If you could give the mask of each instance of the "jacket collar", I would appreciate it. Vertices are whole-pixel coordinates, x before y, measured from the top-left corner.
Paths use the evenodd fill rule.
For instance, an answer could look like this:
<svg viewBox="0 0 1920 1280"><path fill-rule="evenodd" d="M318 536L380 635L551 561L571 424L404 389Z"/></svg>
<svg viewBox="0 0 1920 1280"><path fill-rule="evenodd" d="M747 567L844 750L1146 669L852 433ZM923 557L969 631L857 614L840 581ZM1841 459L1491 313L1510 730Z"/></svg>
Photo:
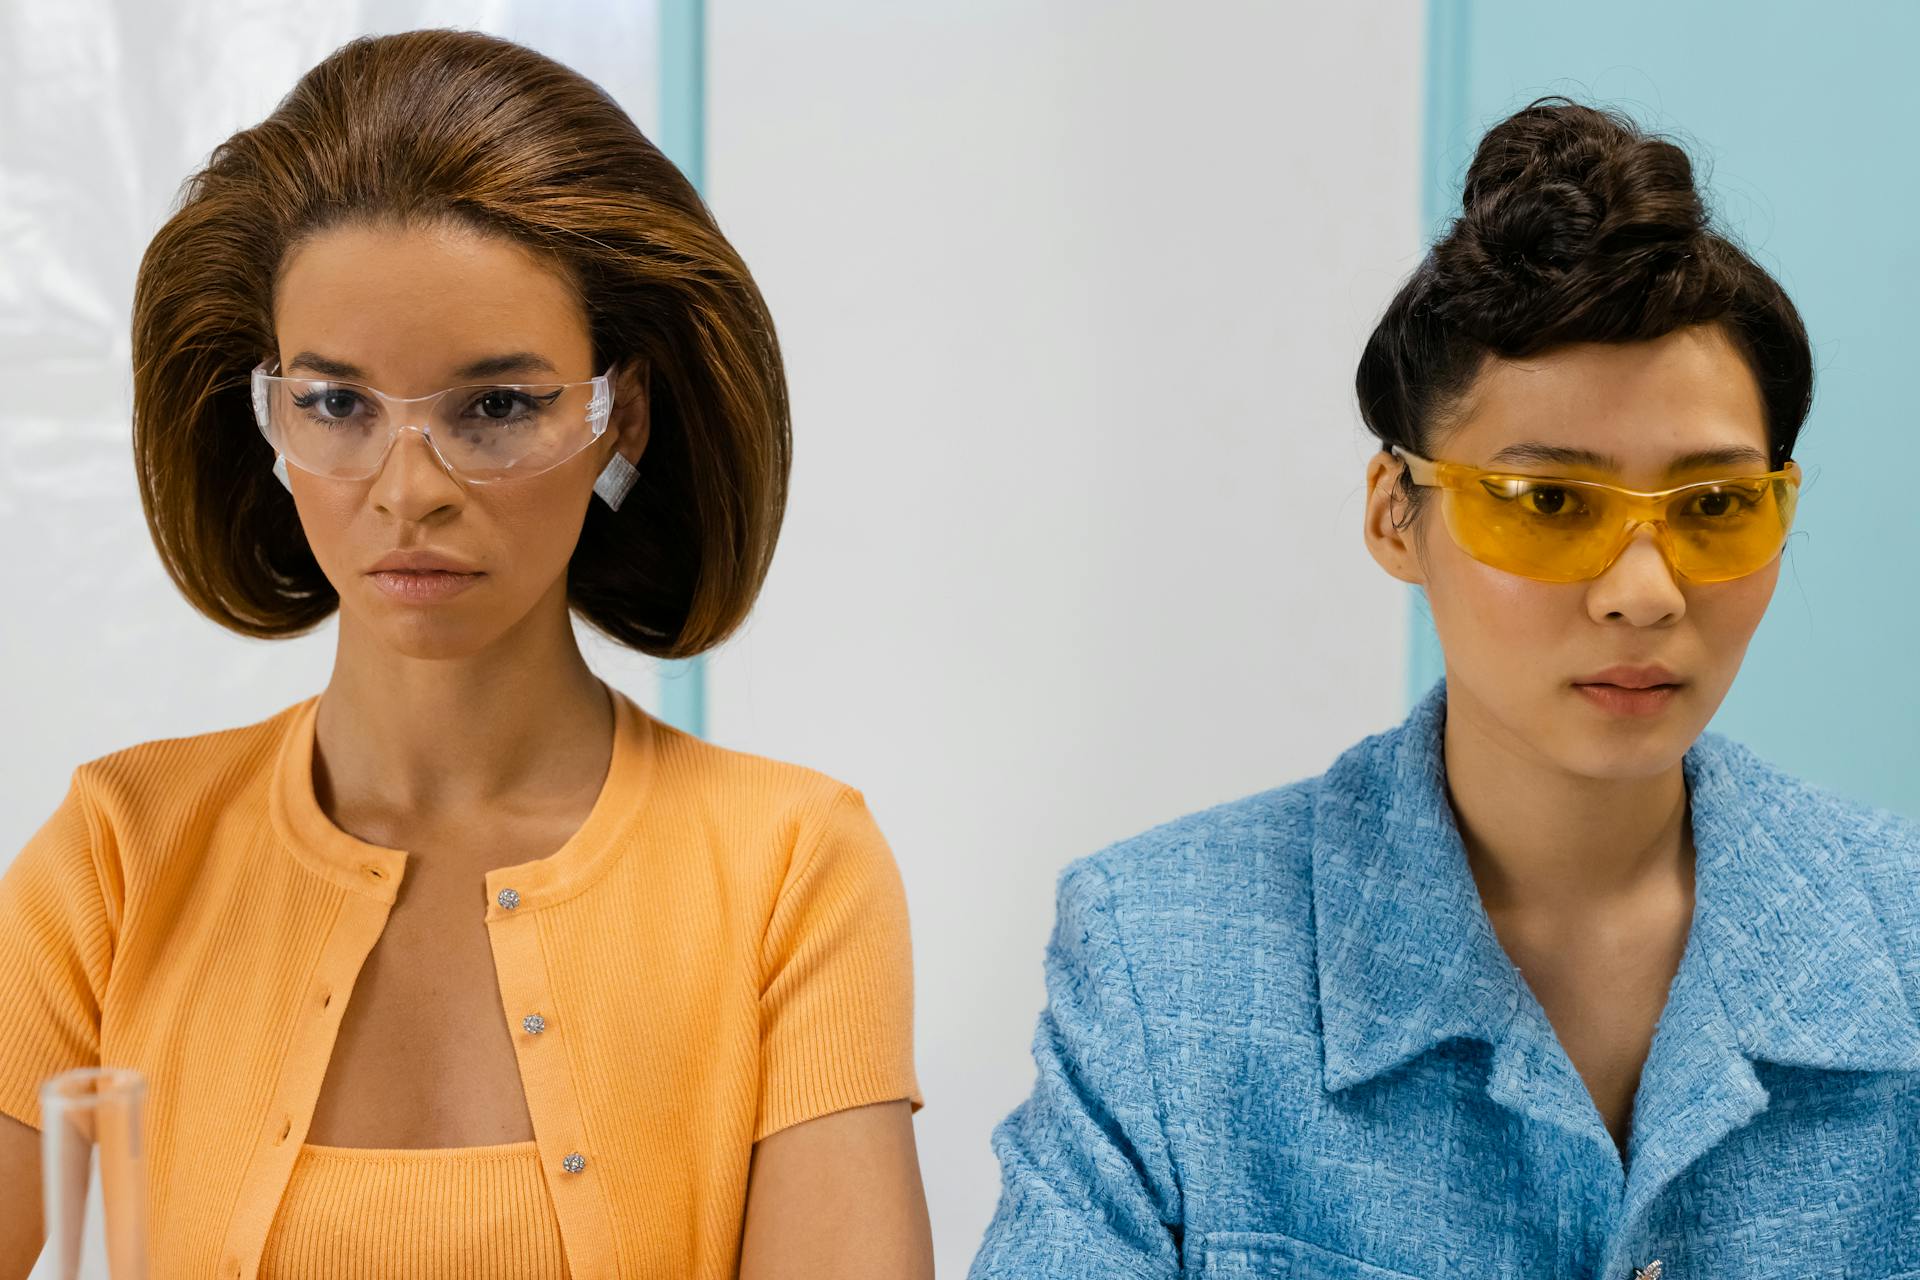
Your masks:
<svg viewBox="0 0 1920 1280"><path fill-rule="evenodd" d="M1864 884L1856 861L1873 852L1848 837L1855 822L1846 804L1768 767L1740 745L1708 733L1686 757L1697 874L1695 930L1704 967L1712 973L1740 1049L1750 1058L1789 1066L1840 1071L1920 1070L1920 1029L1882 913Z"/></svg>
<svg viewBox="0 0 1920 1280"><path fill-rule="evenodd" d="M1532 1041L1550 1034L1530 992L1498 943L1469 869L1446 792L1443 743L1446 702L1442 683L1392 732L1367 740L1346 753L1319 782L1311 854L1326 1088L1350 1089L1455 1038L1476 1039L1495 1046L1494 1082L1533 1070L1532 1086L1565 1092L1569 1104L1585 1096L1563 1055ZM1734 1050L1748 1058L1830 1070L1920 1070L1920 1030L1879 915L1850 863L1843 806L1773 771L1733 744L1709 733L1685 757L1696 853L1696 909L1688 956L1717 990Z"/></svg>
<svg viewBox="0 0 1920 1280"><path fill-rule="evenodd" d="M1441 737L1445 715L1444 688L1436 688L1398 729L1363 742L1344 755L1321 780L1315 802L1311 857L1326 1088L1337 1091L1365 1082L1454 1037L1495 1042L1511 1022L1522 989L1481 904L1446 795Z"/></svg>

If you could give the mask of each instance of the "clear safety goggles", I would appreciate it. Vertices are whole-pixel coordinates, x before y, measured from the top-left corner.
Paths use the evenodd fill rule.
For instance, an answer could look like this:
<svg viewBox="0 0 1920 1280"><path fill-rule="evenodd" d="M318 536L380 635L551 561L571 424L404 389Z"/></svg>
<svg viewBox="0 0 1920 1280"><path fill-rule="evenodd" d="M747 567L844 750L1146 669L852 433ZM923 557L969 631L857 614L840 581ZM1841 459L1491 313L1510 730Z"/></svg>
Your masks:
<svg viewBox="0 0 1920 1280"><path fill-rule="evenodd" d="M292 464L315 475L344 480L366 479L378 473L402 430L419 431L443 466L464 481L479 483L536 476L560 465L591 445L607 429L613 402L610 371L586 381L531 384L480 384L451 387L425 396L399 398L360 384L334 380L277 376L265 362L252 371L252 399L257 426L272 447Z"/></svg>

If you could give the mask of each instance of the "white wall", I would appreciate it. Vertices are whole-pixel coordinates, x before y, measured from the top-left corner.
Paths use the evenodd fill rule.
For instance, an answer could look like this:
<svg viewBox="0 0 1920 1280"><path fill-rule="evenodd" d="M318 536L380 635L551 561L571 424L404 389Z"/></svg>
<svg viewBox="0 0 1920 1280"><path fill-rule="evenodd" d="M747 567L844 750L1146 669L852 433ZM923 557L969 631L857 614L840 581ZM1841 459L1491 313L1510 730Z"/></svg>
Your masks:
<svg viewBox="0 0 1920 1280"><path fill-rule="evenodd" d="M917 951L919 1063L928 1104L918 1127L943 1275L962 1275L998 1194L988 1131L1027 1091L1054 877L1068 860L1179 813L1318 771L1345 744L1398 718L1405 686L1404 597L1365 557L1358 531L1362 445L1350 384L1362 336L1416 255L1421 7L1409 2L1290 4L987 0L933 7L864 0L715 0L710 11L709 199L768 294L786 349L795 403L796 465L790 517L765 599L747 632L710 663L711 736L727 744L811 763L863 788L894 845L909 888Z"/></svg>

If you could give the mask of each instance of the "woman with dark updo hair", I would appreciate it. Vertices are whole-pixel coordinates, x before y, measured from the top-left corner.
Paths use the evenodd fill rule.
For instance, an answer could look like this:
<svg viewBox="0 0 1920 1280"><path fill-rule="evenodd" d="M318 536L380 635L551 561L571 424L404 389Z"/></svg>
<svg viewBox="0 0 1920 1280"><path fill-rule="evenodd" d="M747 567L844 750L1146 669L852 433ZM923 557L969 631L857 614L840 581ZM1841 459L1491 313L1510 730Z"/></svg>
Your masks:
<svg viewBox="0 0 1920 1280"><path fill-rule="evenodd" d="M1617 115L1550 98L1506 118L1478 146L1458 217L1387 308L1358 364L1359 410L1382 447L1368 464L1365 543L1387 573L1424 589L1445 655L1445 677L1400 727L1356 745L1320 776L1179 820L1076 863L1062 876L1033 1094L994 1133L1005 1188L974 1279L1179 1276L1703 1278L1920 1274L1920 830L1798 782L1706 730L1774 593L1800 483L1793 446L1810 407L1812 360L1800 316L1777 283L1708 219L1685 152Z"/></svg>

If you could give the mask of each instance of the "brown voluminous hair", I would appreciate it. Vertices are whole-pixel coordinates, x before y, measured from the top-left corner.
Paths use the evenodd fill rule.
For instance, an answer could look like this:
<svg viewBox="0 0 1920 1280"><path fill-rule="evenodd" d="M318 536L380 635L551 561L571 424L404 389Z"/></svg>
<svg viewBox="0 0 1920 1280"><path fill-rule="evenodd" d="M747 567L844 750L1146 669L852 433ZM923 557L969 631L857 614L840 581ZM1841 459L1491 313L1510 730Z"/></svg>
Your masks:
<svg viewBox="0 0 1920 1280"><path fill-rule="evenodd" d="M435 30L353 40L309 71L266 120L227 139L185 186L179 206L148 246L139 270L132 320L135 459L146 518L164 566L193 606L231 630L267 638L306 631L338 608L251 416L249 370L276 349L272 323L275 282L291 248L318 231L347 222L455 220L532 247L569 275L585 305L597 370L634 360L649 382L651 432L638 483L618 512L593 501L568 569L569 605L612 638L658 657L686 657L723 641L746 617L767 573L784 512L791 456L788 397L774 327L758 288L692 186L597 84L529 48L476 33Z"/></svg>
<svg viewBox="0 0 1920 1280"><path fill-rule="evenodd" d="M1459 213L1390 304L1365 346L1355 378L1362 419L1384 448L1397 446L1423 456L1489 357L1522 358L1572 343L1648 341L1692 325L1721 325L1747 361L1764 402L1772 465L1785 465L1811 407L1813 366L1809 341L1798 311L1778 282L1714 224L1699 191L1687 152L1667 138L1645 132L1626 116L1557 98L1542 98L1495 125L1481 140L1466 177ZM1420 496L1402 473L1409 499Z"/></svg>

